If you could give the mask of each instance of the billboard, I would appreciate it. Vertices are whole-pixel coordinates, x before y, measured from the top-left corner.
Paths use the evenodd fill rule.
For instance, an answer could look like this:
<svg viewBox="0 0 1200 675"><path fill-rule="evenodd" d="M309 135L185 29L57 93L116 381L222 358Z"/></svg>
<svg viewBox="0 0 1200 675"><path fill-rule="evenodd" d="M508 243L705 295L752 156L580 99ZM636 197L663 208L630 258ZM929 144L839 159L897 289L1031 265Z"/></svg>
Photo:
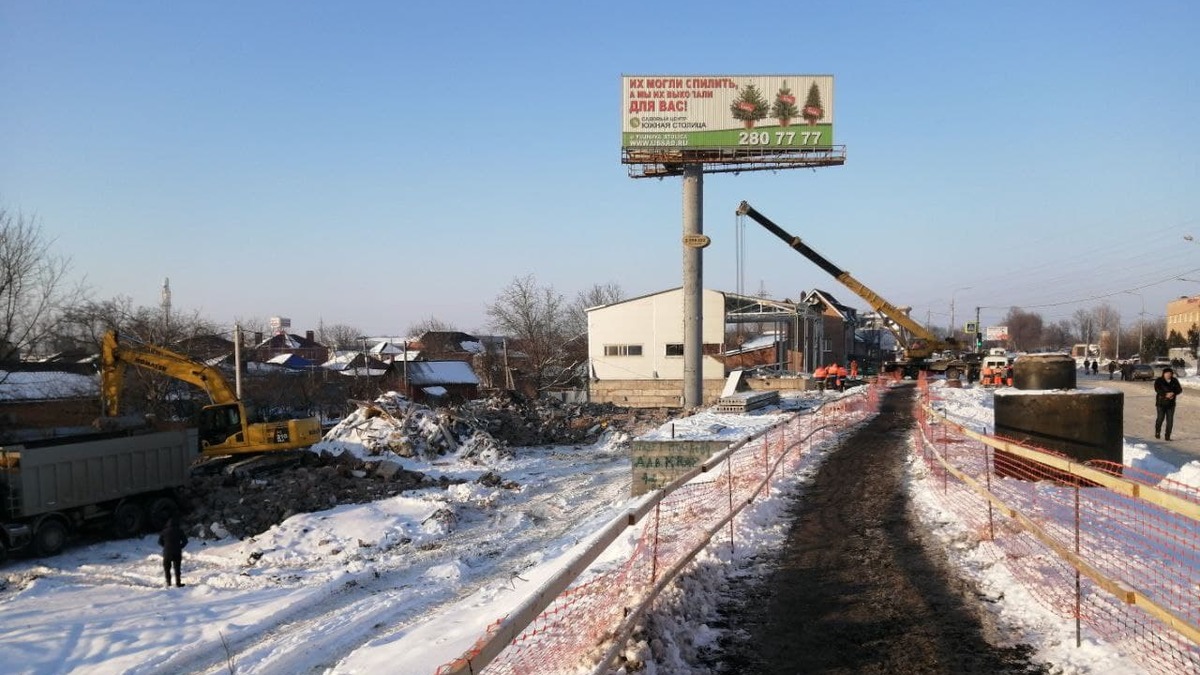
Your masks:
<svg viewBox="0 0 1200 675"><path fill-rule="evenodd" d="M832 75L650 76L622 76L622 148L698 148L805 149L826 148L833 145L834 102Z"/></svg>
<svg viewBox="0 0 1200 675"><path fill-rule="evenodd" d="M1009 341L1008 326L1006 325L1002 325L1000 326L988 326L986 329L985 339L989 341Z"/></svg>

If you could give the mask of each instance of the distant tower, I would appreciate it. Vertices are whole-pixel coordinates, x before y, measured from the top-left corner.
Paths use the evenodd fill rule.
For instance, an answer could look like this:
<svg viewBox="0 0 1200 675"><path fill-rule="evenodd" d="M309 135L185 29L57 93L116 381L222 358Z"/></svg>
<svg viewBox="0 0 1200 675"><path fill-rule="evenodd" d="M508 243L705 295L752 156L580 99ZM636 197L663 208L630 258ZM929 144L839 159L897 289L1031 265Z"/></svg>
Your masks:
<svg viewBox="0 0 1200 675"><path fill-rule="evenodd" d="M169 277L165 277L163 283L161 291L161 306L163 317L164 325L168 325L171 308L171 293L169 285Z"/></svg>

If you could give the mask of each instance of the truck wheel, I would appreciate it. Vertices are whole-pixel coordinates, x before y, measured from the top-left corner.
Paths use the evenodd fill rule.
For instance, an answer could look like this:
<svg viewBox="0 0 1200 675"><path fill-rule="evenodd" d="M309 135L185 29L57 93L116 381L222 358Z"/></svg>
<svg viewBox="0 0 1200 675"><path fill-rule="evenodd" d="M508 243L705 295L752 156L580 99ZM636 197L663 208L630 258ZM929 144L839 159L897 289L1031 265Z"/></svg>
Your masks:
<svg viewBox="0 0 1200 675"><path fill-rule="evenodd" d="M149 504L146 511L150 526L155 531L160 531L165 527L169 519L177 515L179 510L178 505L171 497L160 496L153 499Z"/></svg>
<svg viewBox="0 0 1200 675"><path fill-rule="evenodd" d="M42 558L56 555L61 552L65 545L67 537L67 529L62 521L54 517L48 517L38 523L35 531L33 544L35 553Z"/></svg>
<svg viewBox="0 0 1200 675"><path fill-rule="evenodd" d="M140 534L144 528L146 520L145 513L140 505L131 501L125 501L118 505L114 512L112 519L112 527L113 535L117 538L127 538L134 537Z"/></svg>

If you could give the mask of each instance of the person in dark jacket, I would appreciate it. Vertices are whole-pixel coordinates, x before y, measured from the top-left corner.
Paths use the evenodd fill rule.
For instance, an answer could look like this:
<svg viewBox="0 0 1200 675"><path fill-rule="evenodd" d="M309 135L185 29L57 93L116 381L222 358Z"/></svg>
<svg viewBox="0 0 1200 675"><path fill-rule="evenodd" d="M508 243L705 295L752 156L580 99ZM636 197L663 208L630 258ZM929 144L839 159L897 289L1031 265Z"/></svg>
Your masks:
<svg viewBox="0 0 1200 675"><path fill-rule="evenodd" d="M1177 398L1182 392L1182 388L1179 382L1174 376L1173 369L1169 368L1164 368L1161 375L1154 381L1157 415L1155 425L1155 438L1159 438L1165 421L1165 440L1170 440L1173 428L1173 419Z"/></svg>
<svg viewBox="0 0 1200 675"><path fill-rule="evenodd" d="M171 586L171 571L173 566L174 572L175 586L182 587L180 571L182 558L182 551L189 541L180 526L176 517L172 517L160 534L158 542L162 548L163 565L167 588Z"/></svg>

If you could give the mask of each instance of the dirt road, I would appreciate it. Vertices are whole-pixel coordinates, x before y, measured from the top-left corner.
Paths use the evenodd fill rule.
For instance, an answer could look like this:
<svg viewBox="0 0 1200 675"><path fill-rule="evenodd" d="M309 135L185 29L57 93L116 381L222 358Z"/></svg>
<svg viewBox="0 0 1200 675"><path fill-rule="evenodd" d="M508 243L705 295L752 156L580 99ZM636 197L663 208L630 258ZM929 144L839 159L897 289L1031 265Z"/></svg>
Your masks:
<svg viewBox="0 0 1200 675"><path fill-rule="evenodd" d="M911 408L914 390L906 386L888 392L878 417L850 438L828 458L814 482L793 506L793 527L772 577L731 593L737 606L729 608L729 625L743 629L723 642L721 673L1023 673L1042 672L1027 660L1024 647L995 647L987 639L995 634L969 590L947 573L943 555L922 543L921 528L910 514L902 484L908 433L914 423Z"/></svg>
<svg viewBox="0 0 1200 675"><path fill-rule="evenodd" d="M1178 400L1175 416L1175 428L1170 442L1154 439L1154 424L1156 413L1154 398L1153 383L1147 381L1125 382L1115 379L1110 381L1106 373L1095 376L1077 375L1077 384L1080 388L1099 387L1110 387L1121 391L1125 394L1123 420L1124 435L1128 441L1146 442L1156 456L1179 467L1188 462L1200 460L1200 390L1186 386Z"/></svg>

